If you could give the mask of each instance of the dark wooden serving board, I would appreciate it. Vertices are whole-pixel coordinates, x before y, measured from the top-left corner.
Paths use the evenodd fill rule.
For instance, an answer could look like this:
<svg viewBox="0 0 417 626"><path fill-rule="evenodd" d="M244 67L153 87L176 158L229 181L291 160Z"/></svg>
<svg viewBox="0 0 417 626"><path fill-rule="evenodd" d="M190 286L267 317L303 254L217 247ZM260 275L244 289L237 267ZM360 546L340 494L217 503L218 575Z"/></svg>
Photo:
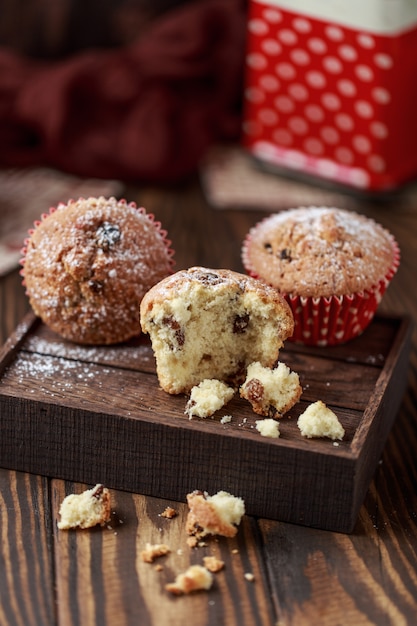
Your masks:
<svg viewBox="0 0 417 626"><path fill-rule="evenodd" d="M198 488L213 493L223 489L242 497L248 514L342 532L352 532L360 508L401 401L406 384L412 322L406 317L377 317L361 337L341 346L330 348L313 348L287 343L279 358L299 374L303 390L301 401L280 421L280 439L263 438L254 426L258 417L244 400L235 398L213 418L189 420L184 414L186 396L170 396L159 388L151 346L147 337L114 347L81 347L62 340L50 331L34 316L28 315L0 352L0 463L2 467L91 484L101 482L110 487L184 502L188 492ZM345 439L337 445L326 439L303 439L297 426L297 417L310 403L320 399L335 411L346 430ZM232 422L225 424L219 423L222 415L232 415Z"/></svg>

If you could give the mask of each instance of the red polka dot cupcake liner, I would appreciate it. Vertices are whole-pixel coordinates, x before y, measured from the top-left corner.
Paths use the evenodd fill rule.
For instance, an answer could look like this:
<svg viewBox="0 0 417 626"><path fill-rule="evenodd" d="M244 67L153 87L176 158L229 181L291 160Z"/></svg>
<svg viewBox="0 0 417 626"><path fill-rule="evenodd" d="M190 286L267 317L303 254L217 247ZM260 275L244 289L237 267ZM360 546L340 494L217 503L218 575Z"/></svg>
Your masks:
<svg viewBox="0 0 417 626"><path fill-rule="evenodd" d="M350 295L317 298L309 297L294 296L283 294L292 309L295 324L293 336L287 340L305 345L322 346L331 346L344 343L362 334L371 322L389 282L393 274L380 281L373 291L366 291Z"/></svg>

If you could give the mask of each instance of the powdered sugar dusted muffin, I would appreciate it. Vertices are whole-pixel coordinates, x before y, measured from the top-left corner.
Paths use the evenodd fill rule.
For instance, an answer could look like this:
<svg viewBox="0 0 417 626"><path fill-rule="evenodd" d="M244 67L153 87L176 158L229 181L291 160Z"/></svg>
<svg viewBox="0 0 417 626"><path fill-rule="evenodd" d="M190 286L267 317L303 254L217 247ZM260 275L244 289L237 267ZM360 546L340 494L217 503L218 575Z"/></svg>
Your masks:
<svg viewBox="0 0 417 626"><path fill-rule="evenodd" d="M194 267L176 273L157 284L144 296L141 305L141 324L143 331L149 333L156 359L158 380L162 388L169 393L176 394L189 391L205 379L216 379L236 386L244 381L247 364L257 360L266 366L272 366L276 363L282 343L293 333L293 318L290 308L283 297L274 289L248 276L229 270Z"/></svg>
<svg viewBox="0 0 417 626"><path fill-rule="evenodd" d="M83 344L110 344L124 341L140 333L139 307L143 296L150 287L172 272L172 251L165 232L153 216L132 202L100 197L70 201L50 210L35 226L25 244L22 274L31 305L35 313L53 330L65 338Z"/></svg>
<svg viewBox="0 0 417 626"><path fill-rule="evenodd" d="M399 249L393 236L375 221L355 212L333 208L315 207L301 207L271 215L253 227L243 242L242 263L249 274L275 287L284 295L291 306L295 321L295 329L292 339L303 343L317 345L330 345L344 342L360 334L371 321L389 282L395 273L399 264Z"/></svg>

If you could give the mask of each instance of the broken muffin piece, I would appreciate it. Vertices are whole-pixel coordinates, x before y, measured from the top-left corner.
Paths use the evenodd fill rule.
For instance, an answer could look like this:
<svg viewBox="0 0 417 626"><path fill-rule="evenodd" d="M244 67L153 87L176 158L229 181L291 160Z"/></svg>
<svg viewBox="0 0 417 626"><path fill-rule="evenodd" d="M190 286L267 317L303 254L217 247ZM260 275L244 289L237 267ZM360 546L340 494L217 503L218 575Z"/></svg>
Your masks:
<svg viewBox="0 0 417 626"><path fill-rule="evenodd" d="M279 353L284 341L293 334L294 322L290 308L282 296L274 289L248 276L225 269L210 269L202 267L195 267L175 273L151 288L143 298L140 309L141 330L149 334L156 359L156 367L159 383L164 390L171 394L186 393L205 379L217 379L235 387L244 381L247 365L255 360L270 368L277 362Z"/></svg>
<svg viewBox="0 0 417 626"><path fill-rule="evenodd" d="M171 550L168 545L164 544L152 544L147 541L145 549L141 551L141 557L144 562L148 563L152 563L155 559L168 554L172 551Z"/></svg>
<svg viewBox="0 0 417 626"><path fill-rule="evenodd" d="M188 594L195 591L204 590L208 590L212 586L213 580L213 575L208 570L208 569L200 565L192 565L184 572L177 575L174 583L168 583L165 587L166 590L176 595Z"/></svg>
<svg viewBox="0 0 417 626"><path fill-rule="evenodd" d="M303 437L309 438L324 437L334 440L342 440L344 436L345 431L336 414L330 409L320 400L309 405L303 413L299 416L297 424Z"/></svg>
<svg viewBox="0 0 417 626"><path fill-rule="evenodd" d="M212 416L216 411L220 409L231 400L234 395L235 390L224 382L214 379L204 379L199 385L195 386L191 389L190 397L186 405L185 412L189 417L190 421L195 416L204 418Z"/></svg>
<svg viewBox="0 0 417 626"><path fill-rule="evenodd" d="M186 530L189 535L194 535L199 539L208 535L219 535L227 537L233 537L237 534L238 527L245 512L245 507L243 499L232 495L225 491L220 491L212 496L197 490L187 495L187 499L189 510L186 522Z"/></svg>
<svg viewBox="0 0 417 626"><path fill-rule="evenodd" d="M283 363L278 363L277 367L273 369L263 366L258 362L254 362L249 365L245 382L240 389L240 396L250 402L255 413L272 418L278 418L291 409L301 396L302 392L298 374L292 371Z"/></svg>
<svg viewBox="0 0 417 626"><path fill-rule="evenodd" d="M59 513L61 518L57 526L61 530L76 528L84 529L99 525L103 526L110 521L110 510L111 506L109 490L101 484L97 484L96 486L79 494L71 494L65 497L60 506Z"/></svg>
<svg viewBox="0 0 417 626"><path fill-rule="evenodd" d="M279 438L280 436L279 424L276 419L270 418L266 418L264 419L256 421L256 430L263 436L269 438Z"/></svg>

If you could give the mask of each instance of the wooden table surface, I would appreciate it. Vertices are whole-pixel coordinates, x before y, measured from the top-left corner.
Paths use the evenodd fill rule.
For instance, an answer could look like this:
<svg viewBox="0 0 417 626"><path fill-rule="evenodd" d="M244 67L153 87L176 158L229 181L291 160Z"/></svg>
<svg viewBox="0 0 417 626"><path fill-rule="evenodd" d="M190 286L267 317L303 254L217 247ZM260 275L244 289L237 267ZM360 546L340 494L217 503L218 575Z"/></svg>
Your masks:
<svg viewBox="0 0 417 626"><path fill-rule="evenodd" d="M0 468L0 626L156 625L173 624L254 626L353 625L398 626L417 623L417 334L414 328L406 393L353 531L349 535L245 516L235 539L212 539L207 548L189 549L184 534L186 504L112 490L112 520L108 527L66 532L57 530L58 508L65 494L85 490L85 485ZM176 269L197 265L229 268L242 271L239 246L249 227L265 214L256 211L220 210L209 208L197 180L172 189L148 187L127 187L125 196L152 211L168 231L176 250ZM401 265L380 306L383 313L417 316L416 276L417 204L400 205L393 200L382 205L364 202L359 209L387 227L398 240L402 253ZM215 584L210 591L174 598L163 586L191 563L200 563L204 554L214 554L225 561L225 569L215 575ZM29 309L17 270L0 279L0 340L4 342ZM168 559L161 560L162 572L139 558L146 542L166 542L176 548ZM179 515L169 521L160 515L167 505L174 506Z"/></svg>

